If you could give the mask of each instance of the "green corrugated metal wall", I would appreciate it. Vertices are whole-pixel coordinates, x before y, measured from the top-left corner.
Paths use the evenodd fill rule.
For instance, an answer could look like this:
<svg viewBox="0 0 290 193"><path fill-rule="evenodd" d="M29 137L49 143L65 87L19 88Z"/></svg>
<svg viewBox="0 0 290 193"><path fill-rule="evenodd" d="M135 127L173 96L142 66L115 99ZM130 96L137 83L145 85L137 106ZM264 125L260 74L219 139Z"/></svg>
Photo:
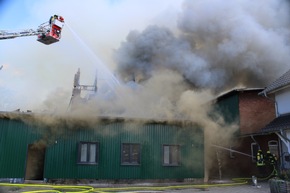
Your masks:
<svg viewBox="0 0 290 193"><path fill-rule="evenodd" d="M237 94L233 94L225 98L223 98L223 100L218 101L215 106L217 111L222 112L219 114L223 115L224 118L227 123L232 123L236 121L240 121L238 120L239 116L239 99L238 92L235 93Z"/></svg>
<svg viewBox="0 0 290 193"><path fill-rule="evenodd" d="M44 178L55 179L55 178L78 179L171 179L194 178L203 178L204 174L204 136L202 130L192 126L188 126L184 127L176 125L170 125L161 123L139 124L132 122L117 121L108 123L102 122L96 124L93 128L71 129L64 128L55 135L50 131L50 140L55 141L46 148ZM38 130L19 121L4 119L0 119L0 178L6 178L10 177L17 178L23 178L25 174L25 165L27 148L27 144L32 143L37 139L41 139ZM99 142L99 151L100 153L98 165L81 165L77 164L77 146L80 141L84 141ZM124 166L120 164L121 152L121 143L140 143L141 147L141 164L137 166ZM168 167L162 166L162 144L170 144L181 145L181 166L173 167Z"/></svg>
<svg viewBox="0 0 290 193"><path fill-rule="evenodd" d="M0 178L24 178L25 173L25 169L27 149L28 144L34 143L39 136L38 130L31 128L27 125L20 121L7 119L0 119Z"/></svg>
<svg viewBox="0 0 290 193"><path fill-rule="evenodd" d="M204 159L203 144L203 132L199 129L195 128L183 128L176 126L160 124L149 124L141 125L130 123L119 122L108 124L98 124L95 128L76 131L64 139L59 138L54 146L47 148L45 164L45 178L77 178L106 179L157 179L172 178L176 179L183 178L203 178L203 163ZM99 165L77 165L77 145L79 141L84 141L99 142L100 147ZM120 163L121 151L121 143L129 143L141 143L141 164L138 166L122 166ZM181 166L175 167L166 167L162 166L162 144L181 144Z"/></svg>
<svg viewBox="0 0 290 193"><path fill-rule="evenodd" d="M219 115L222 115L225 121L225 123L229 124L233 124L233 123L238 125L240 124L239 113L239 94L238 92L234 92L234 94L229 95L221 100L218 101L215 105L215 111L216 109L219 113ZM239 136L240 132L240 129L239 129L234 132L234 136Z"/></svg>

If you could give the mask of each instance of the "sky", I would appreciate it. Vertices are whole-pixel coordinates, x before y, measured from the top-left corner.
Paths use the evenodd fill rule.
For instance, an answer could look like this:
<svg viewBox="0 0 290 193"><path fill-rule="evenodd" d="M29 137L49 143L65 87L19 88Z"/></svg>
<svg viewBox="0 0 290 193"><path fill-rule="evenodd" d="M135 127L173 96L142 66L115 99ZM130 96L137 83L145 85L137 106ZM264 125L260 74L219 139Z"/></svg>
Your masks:
<svg viewBox="0 0 290 193"><path fill-rule="evenodd" d="M101 0L88 0L84 3L80 1L62 0L56 3L48 0L1 0L0 5L0 30L15 30L36 29L41 24L48 21L50 17L55 14L63 16L65 23L62 33L61 42L49 45L45 45L37 41L35 36L18 38L6 40L0 40L0 67L4 66L0 72L0 111L9 111L17 109L38 111L45 110L64 109L68 108L72 92L74 75L80 67L81 74L80 85L92 85L97 73L98 89L98 100L96 104L86 106L94 110L108 113L113 112L134 116L139 113L140 117L152 116L171 117L182 114L178 108L188 103L200 104L206 101L198 101L199 92L212 93L212 97L203 97L203 99L212 98L220 93L237 87L258 88L263 88L290 69L290 5L288 0L238 0L234 1L214 0ZM196 106L184 111L191 113ZM119 83L122 88L115 88Z"/></svg>
<svg viewBox="0 0 290 193"><path fill-rule="evenodd" d="M0 40L0 66L4 65L0 72L0 111L11 111L19 108L24 111L43 108L49 98L58 98L62 101L62 105L67 106L69 102L73 85L73 78L79 67L81 71L81 84L89 85L93 84L94 78L97 72L99 84L103 82L110 82L112 77L109 73L114 73L115 63L112 58L112 53L120 46L121 42L125 41L126 37L131 30L143 30L146 26L154 24L167 27L174 31L176 27L176 19L182 7L182 0L161 0L157 1L151 0L144 1L128 0L89 0L84 3L80 1L65 0L54 2L46 0L41 1L33 0L2 0L0 3L0 30L6 30L19 31L27 29L36 29L41 24L48 21L51 15L57 14L63 16L65 20L65 24L60 42L50 45L44 45L37 41L35 36L18 38L5 40Z"/></svg>

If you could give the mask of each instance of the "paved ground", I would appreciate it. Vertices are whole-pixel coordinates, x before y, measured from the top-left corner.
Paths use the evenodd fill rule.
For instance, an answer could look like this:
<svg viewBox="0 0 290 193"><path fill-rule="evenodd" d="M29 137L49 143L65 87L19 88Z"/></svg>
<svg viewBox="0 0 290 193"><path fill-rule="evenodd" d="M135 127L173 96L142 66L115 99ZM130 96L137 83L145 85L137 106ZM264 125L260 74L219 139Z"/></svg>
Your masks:
<svg viewBox="0 0 290 193"><path fill-rule="evenodd" d="M200 192L209 193L270 193L270 189L268 183L260 183L258 187L257 187L250 185L229 186L227 187L214 187L203 189L192 189L176 190L168 191L166 192L175 193L196 193Z"/></svg>
<svg viewBox="0 0 290 193"><path fill-rule="evenodd" d="M164 192L173 193L202 193L200 192L209 193L270 193L270 189L268 183L260 183L258 187L257 187L250 185L229 186L225 187L213 187L202 189L184 189L176 190L156 191L131 191L129 192L150 193ZM43 190L43 188L32 188L34 189L29 188L5 187L0 187L0 193L21 193L26 191L39 190ZM125 192L124 190L123 193Z"/></svg>

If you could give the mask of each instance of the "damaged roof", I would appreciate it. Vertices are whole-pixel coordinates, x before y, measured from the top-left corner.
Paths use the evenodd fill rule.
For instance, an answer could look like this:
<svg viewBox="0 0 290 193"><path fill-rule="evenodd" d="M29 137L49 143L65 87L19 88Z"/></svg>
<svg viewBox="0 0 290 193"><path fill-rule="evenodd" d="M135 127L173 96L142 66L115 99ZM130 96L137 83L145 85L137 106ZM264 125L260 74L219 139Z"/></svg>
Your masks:
<svg viewBox="0 0 290 193"><path fill-rule="evenodd" d="M234 88L230 90L224 92L218 95L216 98L218 100L223 98L234 94L238 92L254 91L258 91L258 92L263 90L263 88L246 88L242 87L244 88Z"/></svg>
<svg viewBox="0 0 290 193"><path fill-rule="evenodd" d="M277 79L269 85L260 93L258 94L269 93L270 93L274 91L282 88L288 86L290 86L290 70L289 70L279 78Z"/></svg>
<svg viewBox="0 0 290 193"><path fill-rule="evenodd" d="M263 128L262 127L262 132L265 133L269 133L276 132L281 130L290 129L290 112L289 114L285 114L278 117L273 120Z"/></svg>

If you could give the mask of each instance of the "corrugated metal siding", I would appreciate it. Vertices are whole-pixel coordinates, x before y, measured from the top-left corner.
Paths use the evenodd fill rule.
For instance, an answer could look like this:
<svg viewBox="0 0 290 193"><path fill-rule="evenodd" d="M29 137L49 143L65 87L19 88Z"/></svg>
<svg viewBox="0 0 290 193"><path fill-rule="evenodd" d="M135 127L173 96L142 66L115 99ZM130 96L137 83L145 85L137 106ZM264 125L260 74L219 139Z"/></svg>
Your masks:
<svg viewBox="0 0 290 193"><path fill-rule="evenodd" d="M203 132L196 128L182 128L177 126L161 124L149 124L141 125L132 123L118 122L113 123L101 123L90 129L83 129L75 131L69 137L57 139L57 143L47 148L45 164L45 178L69 178L113 179L139 179L190 178L203 178ZM98 165L77 165L77 144L81 141L85 141L100 142L99 151L100 153ZM121 151L121 143L141 143L141 164L137 166L125 166L120 164ZM166 167L162 166L162 144L181 144L181 158L182 164L178 167Z"/></svg>
<svg viewBox="0 0 290 193"><path fill-rule="evenodd" d="M25 169L27 150L28 145L34 142L38 138L39 134L37 129L33 129L19 121L15 120L4 119L0 119L0 174L0 178L24 178L25 174Z"/></svg>
<svg viewBox="0 0 290 193"><path fill-rule="evenodd" d="M194 127L184 127L160 123L142 124L121 121L117 122L102 122L98 123L92 128L87 128L71 129L65 128L65 123L63 128L38 128L26 124L18 120L14 120L2 118L0 122L0 178L24 178L28 144L32 144L41 139L45 139L48 144L46 149L44 175L45 178L89 179L163 179L202 178L204 169L204 139L203 131ZM81 165L77 164L78 143L81 141L99 142L99 165ZM137 166L125 166L120 163L122 143L139 143L141 146L141 164ZM175 167L166 167L162 166L162 144L173 144L181 146L181 166Z"/></svg>
<svg viewBox="0 0 290 193"><path fill-rule="evenodd" d="M239 100L238 93L236 94L228 96L230 97L224 98L224 99L217 102L216 106L215 106L218 111L221 112L221 116L222 114L224 118L227 123L232 123L236 121L239 121Z"/></svg>

